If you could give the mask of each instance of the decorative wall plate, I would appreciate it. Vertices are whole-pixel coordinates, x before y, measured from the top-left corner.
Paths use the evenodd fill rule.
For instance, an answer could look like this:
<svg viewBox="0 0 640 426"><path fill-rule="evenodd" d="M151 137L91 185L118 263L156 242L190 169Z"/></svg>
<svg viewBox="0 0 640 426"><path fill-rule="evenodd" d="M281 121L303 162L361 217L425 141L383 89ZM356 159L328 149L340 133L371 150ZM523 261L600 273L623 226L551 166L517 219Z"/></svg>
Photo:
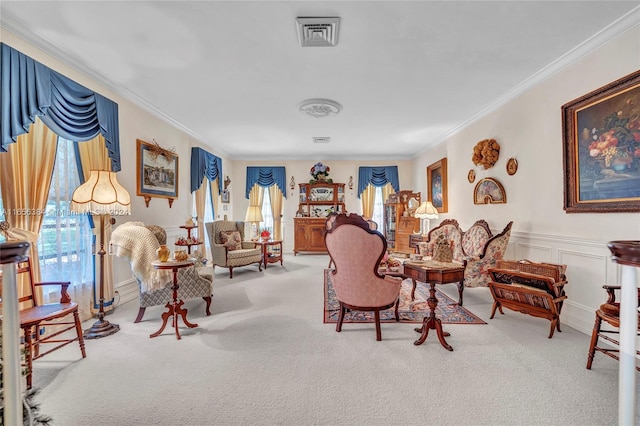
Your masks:
<svg viewBox="0 0 640 426"><path fill-rule="evenodd" d="M475 171L474 169L470 169L468 173L468 179L469 183L473 183L475 180L476 176Z"/></svg>
<svg viewBox="0 0 640 426"><path fill-rule="evenodd" d="M514 158L510 158L507 162L506 166L506 170L508 174L509 175L513 175L517 172L518 166L517 160Z"/></svg>

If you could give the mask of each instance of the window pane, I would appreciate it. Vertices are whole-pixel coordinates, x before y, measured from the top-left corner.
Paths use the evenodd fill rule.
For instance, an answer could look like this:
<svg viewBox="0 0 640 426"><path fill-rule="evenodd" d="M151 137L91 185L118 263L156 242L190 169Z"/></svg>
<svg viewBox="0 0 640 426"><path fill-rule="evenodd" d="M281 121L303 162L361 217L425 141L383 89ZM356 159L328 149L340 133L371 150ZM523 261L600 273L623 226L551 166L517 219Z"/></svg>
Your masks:
<svg viewBox="0 0 640 426"><path fill-rule="evenodd" d="M377 223L379 231L383 229L384 215L383 213L384 209L384 200L382 200L382 187L375 187L374 205L373 214L372 220Z"/></svg>
<svg viewBox="0 0 640 426"><path fill-rule="evenodd" d="M73 213L69 210L71 198L74 190L80 185L73 142L59 138L51 186L38 243L39 257L43 281L71 281L73 285L93 282L93 266L92 249L93 233L90 227L87 215Z"/></svg>
<svg viewBox="0 0 640 426"><path fill-rule="evenodd" d="M262 212L263 220L260 224L260 229L266 229L270 231L273 236L273 218L271 206L270 193L268 188L265 188L264 191L262 207Z"/></svg>

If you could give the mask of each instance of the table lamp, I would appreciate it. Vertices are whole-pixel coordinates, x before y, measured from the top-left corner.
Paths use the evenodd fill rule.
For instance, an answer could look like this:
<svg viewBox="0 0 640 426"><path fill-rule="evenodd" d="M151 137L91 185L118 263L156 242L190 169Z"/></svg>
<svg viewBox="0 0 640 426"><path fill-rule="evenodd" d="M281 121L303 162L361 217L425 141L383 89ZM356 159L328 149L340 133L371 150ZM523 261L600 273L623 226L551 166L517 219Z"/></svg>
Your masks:
<svg viewBox="0 0 640 426"><path fill-rule="evenodd" d="M439 215L436 209L430 201L425 201L415 210L414 217L421 219L421 234L426 236L429 232L431 219L438 219ZM425 222L426 224L426 230L425 227Z"/></svg>
<svg viewBox="0 0 640 426"><path fill-rule="evenodd" d="M115 333L119 330L119 325L110 323L104 319L104 256L106 252L104 247L105 229L105 215L131 215L130 195L117 181L116 173L102 170L91 170L89 179L75 190L72 196L70 211L78 213L89 213L100 216L100 248L98 252L100 259L100 290L98 319L90 329L85 330L84 337L90 339L105 337Z"/></svg>
<svg viewBox="0 0 640 426"><path fill-rule="evenodd" d="M263 217L261 211L261 206L253 205L249 205L245 218L245 221L251 223L251 234L250 238L253 242L258 239L258 235L257 230L258 225L257 224L263 221Z"/></svg>

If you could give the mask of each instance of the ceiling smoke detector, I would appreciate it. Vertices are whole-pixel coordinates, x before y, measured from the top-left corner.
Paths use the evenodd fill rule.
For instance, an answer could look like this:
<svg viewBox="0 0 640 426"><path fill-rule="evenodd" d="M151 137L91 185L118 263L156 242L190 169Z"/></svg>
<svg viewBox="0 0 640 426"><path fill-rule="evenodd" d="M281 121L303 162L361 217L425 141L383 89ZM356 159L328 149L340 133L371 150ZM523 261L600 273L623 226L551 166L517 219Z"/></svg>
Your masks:
<svg viewBox="0 0 640 426"><path fill-rule="evenodd" d="M338 40L338 31L340 18L336 17L319 17L315 18L305 17L296 18L298 30L298 36L301 47L332 47L336 45Z"/></svg>
<svg viewBox="0 0 640 426"><path fill-rule="evenodd" d="M342 107L339 103L328 99L310 99L302 102L299 106L299 110L301 113L309 115L315 118L322 118L337 115L341 111Z"/></svg>
<svg viewBox="0 0 640 426"><path fill-rule="evenodd" d="M329 143L331 138L329 137L313 137L313 143L320 144L324 144Z"/></svg>

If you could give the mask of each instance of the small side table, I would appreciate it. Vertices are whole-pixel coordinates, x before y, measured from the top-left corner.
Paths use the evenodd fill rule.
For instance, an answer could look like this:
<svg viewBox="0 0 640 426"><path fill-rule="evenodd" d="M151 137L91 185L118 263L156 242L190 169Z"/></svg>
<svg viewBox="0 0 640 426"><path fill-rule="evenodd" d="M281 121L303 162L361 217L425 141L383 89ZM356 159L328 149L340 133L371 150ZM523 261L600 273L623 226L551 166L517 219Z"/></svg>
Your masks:
<svg viewBox="0 0 640 426"><path fill-rule="evenodd" d="M177 274L179 269L191 266L195 263L190 260L185 261L179 261L167 262L153 261L152 266L157 269L162 270L173 270L173 283L172 287L173 293L173 301L166 304L168 310L161 315L163 322L161 328L156 332L150 335L150 339L156 337L162 333L166 326L169 318L172 318L172 325L174 326L177 339L180 340L181 338L178 325L178 317L180 316L187 327L194 328L198 326L197 324L190 323L186 317L188 310L182 307L184 301L178 299L177 293L179 288Z"/></svg>
<svg viewBox="0 0 640 426"><path fill-rule="evenodd" d="M282 240L270 240L266 241L262 240L253 241L254 247L261 246L262 258L262 262L266 270L268 263L274 263L278 261L283 265L282 248ZM277 254L269 255L268 247L275 247L276 245L279 249Z"/></svg>

